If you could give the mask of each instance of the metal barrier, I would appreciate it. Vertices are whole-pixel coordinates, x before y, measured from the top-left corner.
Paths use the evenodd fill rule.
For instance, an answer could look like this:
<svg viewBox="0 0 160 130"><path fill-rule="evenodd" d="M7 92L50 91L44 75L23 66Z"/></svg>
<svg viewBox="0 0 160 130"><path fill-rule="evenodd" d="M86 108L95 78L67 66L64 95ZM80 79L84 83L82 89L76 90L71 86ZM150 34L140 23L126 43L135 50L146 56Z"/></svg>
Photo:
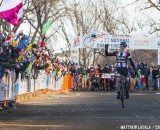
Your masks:
<svg viewBox="0 0 160 130"><path fill-rule="evenodd" d="M43 71L41 71L37 79L30 78L26 78L22 80L21 79L21 74L18 79L14 84L15 74L16 73L12 72L13 71L9 72L7 76L4 76L2 80L0 82L0 102L15 100L15 97L18 95L20 95L33 92L37 90L45 89L47 88L53 90L61 90L62 88L62 82L63 82L61 77L56 77L51 73L52 74L47 74Z"/></svg>

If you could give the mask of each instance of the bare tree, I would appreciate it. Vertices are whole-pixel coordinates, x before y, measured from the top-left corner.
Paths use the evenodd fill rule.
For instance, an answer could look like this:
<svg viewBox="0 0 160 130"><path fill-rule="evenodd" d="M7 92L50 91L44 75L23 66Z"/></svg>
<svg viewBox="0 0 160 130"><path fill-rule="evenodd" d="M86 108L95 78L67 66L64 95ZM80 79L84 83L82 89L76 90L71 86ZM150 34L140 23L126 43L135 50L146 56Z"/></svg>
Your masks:
<svg viewBox="0 0 160 130"><path fill-rule="evenodd" d="M159 19L160 3L159 4L158 0L141 0L143 1L138 1L139 7L139 15L141 16L141 20L137 21L137 27L141 29L141 30L144 34L144 36L148 37L154 36L152 37L159 36L160 34L160 24ZM146 62L144 63L151 65L149 64L153 62L157 63L157 51L153 50L136 50L132 52L133 54L133 59L134 59L138 62L142 62L140 61ZM156 16L158 17L155 17Z"/></svg>
<svg viewBox="0 0 160 130"><path fill-rule="evenodd" d="M110 2L103 0L96 0L94 1L86 0L84 1L79 3L75 1L74 2L70 1L66 1L65 3L66 7L66 16L60 18L61 31L58 33L65 39L69 48L70 46L71 48L72 40L70 40L71 37L82 36L89 33L94 30L101 30L106 31L111 34L115 34L121 25L128 29L128 33L131 30L129 26L127 26L127 23L125 18L124 20L123 14L117 14L117 12L121 12L118 9L120 8L116 2L118 2L115 0L111 2ZM79 58L80 64L87 66L100 60L97 59L102 59L102 57L96 52L100 50L95 49L93 50L84 48L79 50Z"/></svg>
<svg viewBox="0 0 160 130"><path fill-rule="evenodd" d="M26 19L29 24L30 24L33 29L33 32L32 41L35 41L37 37L38 40L39 39L43 37L43 30L42 32L43 27L48 20L50 20L52 25L52 23L54 23L57 19L58 18L62 16L63 14L64 9L63 5L63 1L61 0L32 0L31 2L30 0L30 5L28 15L26 15ZM49 38L53 36L53 32L52 31L49 37Z"/></svg>
<svg viewBox="0 0 160 130"><path fill-rule="evenodd" d="M142 30L142 31L146 28L148 28L148 32L147 30L146 35L152 35L156 36L155 35L159 36L160 27L160 23L158 18L159 18L160 4L158 1L159 0L141 0L143 1L139 1L139 12L142 18L142 15L144 19L140 20L142 21L137 21L138 23L139 28L143 29ZM155 17L156 15L157 17Z"/></svg>

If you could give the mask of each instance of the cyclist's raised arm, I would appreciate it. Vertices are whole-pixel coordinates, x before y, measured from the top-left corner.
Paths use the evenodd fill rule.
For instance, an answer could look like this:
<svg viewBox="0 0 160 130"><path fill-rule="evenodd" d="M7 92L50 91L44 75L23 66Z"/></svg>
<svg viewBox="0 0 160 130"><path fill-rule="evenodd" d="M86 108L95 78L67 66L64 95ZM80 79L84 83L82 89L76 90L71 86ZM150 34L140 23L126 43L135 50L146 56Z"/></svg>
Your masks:
<svg viewBox="0 0 160 130"><path fill-rule="evenodd" d="M134 70L136 70L134 62L133 62L131 57L129 53L128 59L130 62L130 63Z"/></svg>
<svg viewBox="0 0 160 130"><path fill-rule="evenodd" d="M108 52L108 44L105 44L105 55L108 56L116 56L116 53L115 52L111 53Z"/></svg>

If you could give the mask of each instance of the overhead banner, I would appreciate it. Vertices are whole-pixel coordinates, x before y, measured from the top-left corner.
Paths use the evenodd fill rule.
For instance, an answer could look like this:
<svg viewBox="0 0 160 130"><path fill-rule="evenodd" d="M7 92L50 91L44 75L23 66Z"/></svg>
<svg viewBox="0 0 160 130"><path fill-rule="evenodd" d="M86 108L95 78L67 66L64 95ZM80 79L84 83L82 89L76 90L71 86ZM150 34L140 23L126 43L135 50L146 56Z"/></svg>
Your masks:
<svg viewBox="0 0 160 130"><path fill-rule="evenodd" d="M119 49L119 44L123 41L125 41L126 42L128 46L126 47L129 49L139 49L152 50L156 50L160 49L160 38L146 38L132 37L128 35L112 35L105 33L100 33L94 32L91 33L86 35L82 37L79 37L75 38L72 47L74 49L84 48L97 49L104 49L105 45L105 44L109 44L109 49Z"/></svg>
<svg viewBox="0 0 160 130"><path fill-rule="evenodd" d="M121 42L126 42L127 44L127 48L130 49L131 41L131 36L127 35L118 35L112 36L110 35L109 39L108 37L109 41L109 49L115 49L113 50L118 49L119 49L119 46Z"/></svg>
<svg viewBox="0 0 160 130"><path fill-rule="evenodd" d="M142 38L132 37L131 40L130 49L139 49L143 50L141 49L150 50L156 50L160 48L159 42L160 40L160 38L151 38L153 39L149 38Z"/></svg>
<svg viewBox="0 0 160 130"><path fill-rule="evenodd" d="M74 39L72 47L73 49L84 48L104 48L104 45L107 43L109 43L108 34L101 32L103 33L99 32L94 31L96 32L92 32L81 37L80 36Z"/></svg>
<svg viewBox="0 0 160 130"><path fill-rule="evenodd" d="M123 41L124 41L128 44L128 48L130 48L131 40L131 36L127 35L117 35L113 36L109 34L103 33L99 33L95 35L96 34L92 33L87 35L86 35L82 37L79 37L75 38L72 46L74 49L81 48L91 48L100 49L104 49L105 45L106 44L110 44L109 49L117 49L119 48L119 44Z"/></svg>

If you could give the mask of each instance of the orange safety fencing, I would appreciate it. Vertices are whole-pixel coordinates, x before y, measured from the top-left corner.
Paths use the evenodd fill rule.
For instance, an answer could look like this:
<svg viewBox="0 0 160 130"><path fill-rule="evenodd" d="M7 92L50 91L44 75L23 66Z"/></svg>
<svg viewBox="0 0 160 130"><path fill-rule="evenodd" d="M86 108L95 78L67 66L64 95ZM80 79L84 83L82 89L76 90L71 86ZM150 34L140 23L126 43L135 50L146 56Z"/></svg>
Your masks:
<svg viewBox="0 0 160 130"><path fill-rule="evenodd" d="M62 82L62 91L63 93L68 92L73 88L73 75L69 74L68 74L64 76Z"/></svg>

